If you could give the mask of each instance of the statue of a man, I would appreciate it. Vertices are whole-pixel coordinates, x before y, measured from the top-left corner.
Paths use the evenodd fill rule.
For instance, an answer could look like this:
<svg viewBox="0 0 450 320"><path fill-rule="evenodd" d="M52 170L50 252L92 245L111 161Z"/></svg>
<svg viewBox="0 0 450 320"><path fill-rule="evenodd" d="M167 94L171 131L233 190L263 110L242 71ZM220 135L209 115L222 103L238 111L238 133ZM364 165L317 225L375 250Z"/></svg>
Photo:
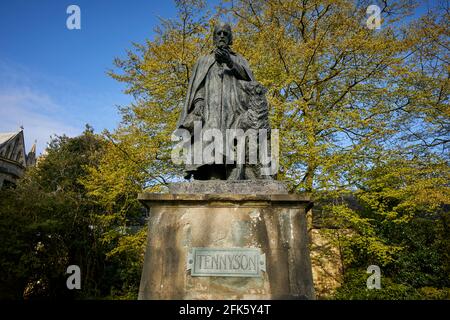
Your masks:
<svg viewBox="0 0 450 320"><path fill-rule="evenodd" d="M217 129L224 133L229 129L237 128L248 129L247 123L253 121L248 115L249 101L249 90L259 85L255 81L247 60L231 49L233 36L230 25L225 23L219 23L214 27L213 38L215 49L209 54L199 58L192 71L184 107L180 116L177 127L188 130L193 134L195 121L202 123L202 130L211 129ZM242 167L235 165L224 164L196 164L186 165L186 178L190 178L192 174L195 180L223 179L222 180L230 179L234 180L247 179L242 171ZM267 119L267 106L265 115Z"/></svg>

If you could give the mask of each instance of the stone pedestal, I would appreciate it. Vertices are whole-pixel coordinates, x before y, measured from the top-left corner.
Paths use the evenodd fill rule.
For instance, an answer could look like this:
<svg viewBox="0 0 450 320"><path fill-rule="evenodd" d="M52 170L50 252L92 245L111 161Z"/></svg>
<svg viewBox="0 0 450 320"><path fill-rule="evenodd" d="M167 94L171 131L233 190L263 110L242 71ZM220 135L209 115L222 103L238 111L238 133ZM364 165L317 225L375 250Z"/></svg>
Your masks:
<svg viewBox="0 0 450 320"><path fill-rule="evenodd" d="M139 199L150 211L147 246L138 299L314 299L314 293L307 230L306 212L312 205L308 196L288 194L283 185L279 182L257 181L232 182L224 181L197 182L176 184L170 186L168 194L143 193L139 195ZM211 257L203 256L204 260L195 262L202 264L204 268L215 268L224 275L194 275L194 269L188 270L193 262L192 258L189 254L196 250L210 250L217 252L234 252L236 262L232 262L230 257L221 256ZM261 259L253 261L253 257L242 256L243 248L253 248L261 253ZM256 275L243 274L238 268L251 270L255 261L260 264Z"/></svg>

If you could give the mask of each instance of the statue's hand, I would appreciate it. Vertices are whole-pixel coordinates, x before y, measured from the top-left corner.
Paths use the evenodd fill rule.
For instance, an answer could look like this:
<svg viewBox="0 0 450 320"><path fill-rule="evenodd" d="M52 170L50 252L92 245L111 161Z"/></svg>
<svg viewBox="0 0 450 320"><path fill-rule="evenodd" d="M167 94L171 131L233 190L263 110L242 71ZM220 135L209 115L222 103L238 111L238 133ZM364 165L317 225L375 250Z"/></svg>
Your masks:
<svg viewBox="0 0 450 320"><path fill-rule="evenodd" d="M224 61L224 51L222 49L218 48L216 48L215 51L215 60L220 63L223 63Z"/></svg>
<svg viewBox="0 0 450 320"><path fill-rule="evenodd" d="M223 48L217 48L215 51L215 55L216 61L220 62L218 63L224 63L228 65L226 66L232 66L233 61L232 60L229 51Z"/></svg>

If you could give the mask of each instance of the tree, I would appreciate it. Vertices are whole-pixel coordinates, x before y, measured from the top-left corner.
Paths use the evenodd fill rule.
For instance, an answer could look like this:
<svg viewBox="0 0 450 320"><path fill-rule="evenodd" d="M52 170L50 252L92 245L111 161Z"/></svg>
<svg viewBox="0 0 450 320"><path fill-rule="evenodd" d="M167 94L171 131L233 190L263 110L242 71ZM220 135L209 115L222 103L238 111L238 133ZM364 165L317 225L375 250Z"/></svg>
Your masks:
<svg viewBox="0 0 450 320"><path fill-rule="evenodd" d="M85 166L95 166L103 151L104 143L103 139L93 133L93 129L87 126L82 136L71 138L63 136L53 138L47 149L47 156L40 158L36 167L27 169L25 176L20 180L16 189L2 190L0 196L0 261L2 272L0 297L12 299L54 297L95 297L108 292L109 288L102 283L103 279L105 248L100 241L100 232L94 215L100 208L86 196L86 190L78 180L86 174ZM66 268L73 263L81 267L82 291L69 291L66 286Z"/></svg>
<svg viewBox="0 0 450 320"><path fill-rule="evenodd" d="M100 204L110 207L104 218L116 225L128 226L139 205L135 199L140 189L163 190L166 183L179 178L179 169L170 161L170 152L173 145L170 138L183 103L192 66L198 56L211 50L211 25L222 15L234 22L234 48L248 59L258 81L268 88L271 126L280 131L280 169L278 178L289 182L292 192L313 192L318 199L338 199L327 206L331 220L341 228L324 232L341 250L344 277L354 270L361 271L368 260L393 269L399 267L400 255L413 247L395 238L387 231L396 224L389 216L398 209L393 205L387 215L372 207L370 203L384 201L375 184L381 179L389 191L398 187L397 201L408 215L416 216L424 212L441 212L448 203L441 172L448 173L448 97L449 87L448 66L448 8L437 8L416 19L410 16L415 6L409 1L383 1L381 30L372 30L366 27L368 1L285 0L237 0L221 3L217 14L211 17L202 1L176 1L179 14L176 19L162 20L154 38L128 51L126 59L115 59L116 70L110 72L111 76L126 85L125 93L133 95L135 102L120 108L123 119L116 131L103 133L109 141L106 153L99 167L92 169L83 183ZM427 202L417 206L412 200L427 193L430 180L416 179L426 172L440 181L434 189L440 200L436 203ZM357 198L361 208L350 208L342 199L349 194ZM405 220L401 227L410 228L420 220L415 219ZM135 248L139 253L145 232L141 232ZM394 175L401 181L408 177L402 184L388 179ZM442 279L433 285L448 286ZM111 239L126 240L116 233Z"/></svg>

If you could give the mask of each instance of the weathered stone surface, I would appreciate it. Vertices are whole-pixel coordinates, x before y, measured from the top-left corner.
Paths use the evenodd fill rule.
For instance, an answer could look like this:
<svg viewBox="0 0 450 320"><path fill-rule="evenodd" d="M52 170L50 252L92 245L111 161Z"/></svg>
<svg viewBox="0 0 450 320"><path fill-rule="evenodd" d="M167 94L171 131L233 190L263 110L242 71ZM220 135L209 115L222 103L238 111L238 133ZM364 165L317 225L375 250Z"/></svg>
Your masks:
<svg viewBox="0 0 450 320"><path fill-rule="evenodd" d="M277 194L157 194L144 193L138 197L150 210L150 215L147 246L138 299L314 299L314 293L305 212L312 204L308 195ZM192 277L186 269L188 254L193 247L200 248L259 248L261 252L266 255L266 270L261 277L222 277L218 276L202 277Z"/></svg>
<svg viewBox="0 0 450 320"><path fill-rule="evenodd" d="M239 180L235 181L231 180L210 180L208 181L198 181L175 183L169 185L169 192L175 194L231 194L287 194L288 192L285 184L281 181L269 180Z"/></svg>

